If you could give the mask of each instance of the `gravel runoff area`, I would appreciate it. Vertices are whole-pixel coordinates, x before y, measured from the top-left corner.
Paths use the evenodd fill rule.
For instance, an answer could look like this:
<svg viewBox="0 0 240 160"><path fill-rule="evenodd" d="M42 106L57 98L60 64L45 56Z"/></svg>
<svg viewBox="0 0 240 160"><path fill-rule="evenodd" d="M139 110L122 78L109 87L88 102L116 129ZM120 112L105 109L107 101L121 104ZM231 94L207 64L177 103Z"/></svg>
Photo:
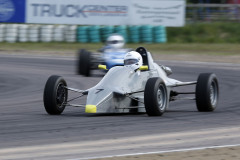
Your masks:
<svg viewBox="0 0 240 160"><path fill-rule="evenodd" d="M102 160L137 160L135 159L142 160L240 160L240 146L227 146L225 147L221 147L201 149L192 150L190 149L176 151L164 152L154 153L130 155L110 157L98 158L95 159ZM181 61L189 61L208 62L229 63L233 63L240 64L240 55L208 55L186 54L153 54L154 59L162 60ZM50 56L57 57L55 56L68 57L73 57L77 54L70 52L68 53L64 53L44 51L24 51L0 51L0 54L20 55L24 55L45 56Z"/></svg>
<svg viewBox="0 0 240 160"><path fill-rule="evenodd" d="M99 158L95 160L137 160L135 159L142 160L240 160L240 155L239 150L240 152L240 146L236 146L234 147L226 147L212 148L202 149L187 151L179 151L162 153L150 154L133 155L129 156L119 157Z"/></svg>

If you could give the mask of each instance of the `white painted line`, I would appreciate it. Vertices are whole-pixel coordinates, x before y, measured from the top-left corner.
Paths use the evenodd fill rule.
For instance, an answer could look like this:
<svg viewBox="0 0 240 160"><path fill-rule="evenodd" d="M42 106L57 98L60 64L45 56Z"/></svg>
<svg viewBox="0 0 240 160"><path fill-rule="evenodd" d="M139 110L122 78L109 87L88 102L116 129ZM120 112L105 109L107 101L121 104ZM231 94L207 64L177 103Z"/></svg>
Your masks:
<svg viewBox="0 0 240 160"><path fill-rule="evenodd" d="M240 64L236 63L232 63L220 62L211 62L195 61L184 61L168 60L155 60L155 62L160 63L170 63L184 65L198 65L196 64L201 65L216 66L238 66L239 68Z"/></svg>
<svg viewBox="0 0 240 160"><path fill-rule="evenodd" d="M18 54L0 54L0 57L18 58L29 59L49 59L60 60L58 59L63 60L74 60L77 58L73 55L66 56L62 55L40 55L42 54L38 55Z"/></svg>
<svg viewBox="0 0 240 160"><path fill-rule="evenodd" d="M195 151L199 150L210 149L222 148L231 147L239 147L240 145L240 144L231 144L233 145L229 145L213 146L207 146L203 147L189 148L182 149L170 150L162 151L148 152L132 153L128 154L112 155L105 156L93 157L80 158L68 159L66 160L88 160L92 159L107 158L119 157L132 156L141 155L158 154L167 153L178 152Z"/></svg>

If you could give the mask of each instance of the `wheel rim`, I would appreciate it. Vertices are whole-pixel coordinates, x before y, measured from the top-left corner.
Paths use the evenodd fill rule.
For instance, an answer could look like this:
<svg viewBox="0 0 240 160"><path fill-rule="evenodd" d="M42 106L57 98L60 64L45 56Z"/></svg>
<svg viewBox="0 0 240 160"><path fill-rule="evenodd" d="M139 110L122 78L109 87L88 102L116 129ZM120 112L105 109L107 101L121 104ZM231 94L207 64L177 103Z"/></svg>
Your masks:
<svg viewBox="0 0 240 160"><path fill-rule="evenodd" d="M157 95L158 105L160 110L164 110L165 108L166 98L165 87L162 85L160 85L157 91Z"/></svg>
<svg viewBox="0 0 240 160"><path fill-rule="evenodd" d="M218 92L217 85L215 81L212 81L210 88L210 100L212 105L215 106L217 102Z"/></svg>
<svg viewBox="0 0 240 160"><path fill-rule="evenodd" d="M59 108L60 108L64 107L64 103L66 102L67 93L66 92L65 85L63 83L59 83L57 87L56 98L56 103L58 107Z"/></svg>

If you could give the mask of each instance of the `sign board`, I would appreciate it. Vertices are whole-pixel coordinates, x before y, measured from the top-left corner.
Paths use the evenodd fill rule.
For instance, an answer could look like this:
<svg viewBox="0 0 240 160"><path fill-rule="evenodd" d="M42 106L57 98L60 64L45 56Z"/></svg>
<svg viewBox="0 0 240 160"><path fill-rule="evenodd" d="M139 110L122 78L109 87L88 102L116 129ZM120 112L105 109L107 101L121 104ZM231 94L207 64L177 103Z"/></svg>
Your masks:
<svg viewBox="0 0 240 160"><path fill-rule="evenodd" d="M115 1L103 0L59 0L55 1L47 0L27 0L27 16L26 21L33 23L43 23L68 24L103 25L111 25L128 24L129 20L129 11L130 1L128 0Z"/></svg>
<svg viewBox="0 0 240 160"><path fill-rule="evenodd" d="M153 25L174 26L184 26L185 22L185 1L177 0L132 0L131 7L131 24L134 25L146 25L148 24Z"/></svg>
<svg viewBox="0 0 240 160"><path fill-rule="evenodd" d="M42 0L0 0L0 22L27 23L57 24L67 24L90 25L152 25L175 26L183 26L185 22L185 0L122 0L120 1L114 0L111 1L107 0Z"/></svg>

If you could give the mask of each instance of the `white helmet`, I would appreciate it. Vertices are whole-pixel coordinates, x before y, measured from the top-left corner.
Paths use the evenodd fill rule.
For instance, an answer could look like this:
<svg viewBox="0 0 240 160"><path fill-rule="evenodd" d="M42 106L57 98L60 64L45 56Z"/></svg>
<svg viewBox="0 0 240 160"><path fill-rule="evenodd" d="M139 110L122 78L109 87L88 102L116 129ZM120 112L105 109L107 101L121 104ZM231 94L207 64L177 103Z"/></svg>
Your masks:
<svg viewBox="0 0 240 160"><path fill-rule="evenodd" d="M122 47L126 44L125 43L123 36L122 36L118 34L114 34L108 37L106 42L109 47L112 48L117 49L124 48Z"/></svg>
<svg viewBox="0 0 240 160"><path fill-rule="evenodd" d="M125 66L129 66L133 68L134 70L140 68L143 64L142 56L137 52L135 51L131 51L127 53L124 58L124 64Z"/></svg>

